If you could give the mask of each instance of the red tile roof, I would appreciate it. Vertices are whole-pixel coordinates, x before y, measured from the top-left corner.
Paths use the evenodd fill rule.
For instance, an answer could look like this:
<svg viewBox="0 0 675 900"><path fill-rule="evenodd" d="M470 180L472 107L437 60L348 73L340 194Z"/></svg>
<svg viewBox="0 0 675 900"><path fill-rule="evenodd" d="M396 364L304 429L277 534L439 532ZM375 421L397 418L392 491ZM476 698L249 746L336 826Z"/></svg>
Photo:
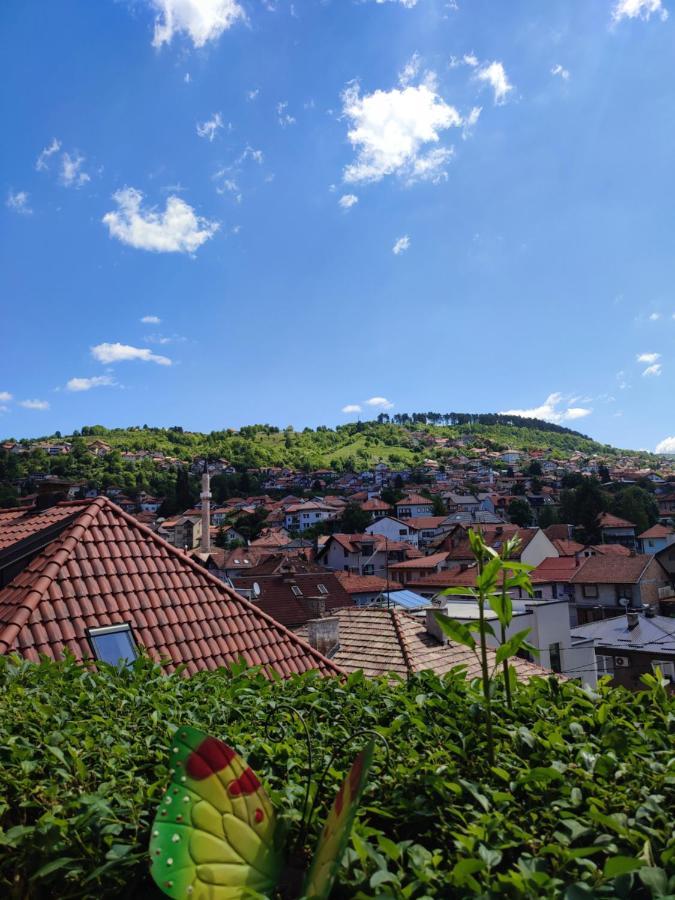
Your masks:
<svg viewBox="0 0 675 900"><path fill-rule="evenodd" d="M443 523L447 523L448 519L448 515L443 515L441 516L433 516L411 517L404 520L406 525L415 529L422 530L432 530L440 527ZM453 523L448 524L448 531L451 528Z"/></svg>
<svg viewBox="0 0 675 900"><path fill-rule="evenodd" d="M395 504L397 508L401 506L413 506L426 505L433 506L432 500L422 495L413 493L406 496L400 500Z"/></svg>
<svg viewBox="0 0 675 900"><path fill-rule="evenodd" d="M391 505L378 498L373 498L366 501L361 504L361 508L365 511L388 511L392 509Z"/></svg>
<svg viewBox="0 0 675 900"><path fill-rule="evenodd" d="M552 539L551 542L561 557L573 557L580 553L585 549L583 544L573 540L565 539Z"/></svg>
<svg viewBox="0 0 675 900"><path fill-rule="evenodd" d="M661 538L669 537L675 533L673 528L659 524L656 524L639 535L640 539Z"/></svg>
<svg viewBox="0 0 675 900"><path fill-rule="evenodd" d="M341 572L335 571L334 576L341 584L345 591L351 595L362 593L378 593L387 590L388 585L386 580L375 576L366 576L345 572Z"/></svg>
<svg viewBox="0 0 675 900"><path fill-rule="evenodd" d="M609 513L602 513L598 518L598 523L601 528L620 528L622 529L635 527L634 523L622 518L613 515Z"/></svg>
<svg viewBox="0 0 675 900"><path fill-rule="evenodd" d="M16 651L35 662L41 653L56 659L69 650L78 660L92 657L85 629L129 622L137 642L145 646L151 657L169 659L169 670L184 662L188 673L228 665L242 656L250 664L273 668L283 676L314 669L330 675L340 670L282 626L244 600L181 551L173 547L104 497L78 504L64 504L35 515L30 523L30 534L40 533L40 522L53 523L60 515L64 528L0 592L0 652ZM25 536L28 523L18 519L15 543ZM9 546L10 517L1 513L5 526L5 547Z"/></svg>
<svg viewBox="0 0 675 900"><path fill-rule="evenodd" d="M320 614L312 601L322 601L323 610L329 612L337 608L352 605L352 598L339 581L331 574L325 571L317 573L294 573L290 575L258 576L250 575L233 577L232 581L235 589L252 589L256 583L260 592L258 596L252 599L256 609L260 609L287 627L299 627ZM300 595L294 594L293 587L301 591ZM325 592L320 589L320 584L325 588Z"/></svg>
<svg viewBox="0 0 675 900"><path fill-rule="evenodd" d="M639 582L647 566L652 562L659 566L652 555L646 555L619 556L597 556L588 558L570 580L576 584L634 584ZM668 580L664 569L663 574L663 584Z"/></svg>
<svg viewBox="0 0 675 900"><path fill-rule="evenodd" d="M449 556L449 552L440 552L433 554L404 561L405 562L394 563L389 566L389 570L428 569L433 569L445 563Z"/></svg>
<svg viewBox="0 0 675 900"><path fill-rule="evenodd" d="M568 583L583 563L574 556L562 556L558 557L550 557L545 559L530 573L530 577L533 584L561 583Z"/></svg>
<svg viewBox="0 0 675 900"><path fill-rule="evenodd" d="M82 502L60 504L43 511L39 511L33 508L0 509L0 550L13 545L24 539L34 537L50 528L78 515L82 509Z"/></svg>

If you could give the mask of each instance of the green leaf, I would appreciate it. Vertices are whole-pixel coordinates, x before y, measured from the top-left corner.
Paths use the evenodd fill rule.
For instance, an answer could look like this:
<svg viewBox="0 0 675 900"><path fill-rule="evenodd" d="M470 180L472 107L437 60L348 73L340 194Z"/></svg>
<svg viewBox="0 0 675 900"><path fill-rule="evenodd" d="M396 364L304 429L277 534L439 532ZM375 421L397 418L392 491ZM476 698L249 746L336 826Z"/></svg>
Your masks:
<svg viewBox="0 0 675 900"><path fill-rule="evenodd" d="M665 896L668 892L668 879L666 871L660 867L650 866L645 866L639 870L638 875L643 884L652 890L655 896Z"/></svg>
<svg viewBox="0 0 675 900"><path fill-rule="evenodd" d="M58 870L70 866L70 864L74 862L74 858L70 857L60 857L46 864L37 870L31 877L31 881L38 880L45 877Z"/></svg>
<svg viewBox="0 0 675 900"><path fill-rule="evenodd" d="M476 646L476 642L471 632L470 626L452 619L437 610L433 612L434 617L444 635L453 641L474 650Z"/></svg>
<svg viewBox="0 0 675 900"><path fill-rule="evenodd" d="M506 594L494 594L489 597L489 605L496 614L499 622L502 626L507 627L510 623L512 619L512 601L510 596L507 592Z"/></svg>
<svg viewBox="0 0 675 900"><path fill-rule="evenodd" d="M603 873L605 878L612 878L632 872L645 866L645 861L636 858L624 856L614 856L606 860Z"/></svg>
<svg viewBox="0 0 675 900"><path fill-rule="evenodd" d="M496 662L498 664L511 657L516 655L520 649L524 647L526 643L526 638L532 629L528 628L520 631L516 633L498 648L496 654Z"/></svg>

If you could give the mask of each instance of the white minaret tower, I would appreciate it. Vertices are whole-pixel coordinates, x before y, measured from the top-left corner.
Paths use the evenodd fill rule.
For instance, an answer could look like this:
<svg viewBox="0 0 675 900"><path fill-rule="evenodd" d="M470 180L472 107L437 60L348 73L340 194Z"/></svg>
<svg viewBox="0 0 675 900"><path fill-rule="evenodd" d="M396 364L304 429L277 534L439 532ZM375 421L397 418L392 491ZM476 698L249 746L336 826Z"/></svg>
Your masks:
<svg viewBox="0 0 675 900"><path fill-rule="evenodd" d="M208 463L205 463L204 471L202 477L202 490L200 495L201 503L202 532L201 534L200 549L202 553L210 553L210 502L212 495L210 491L210 476L208 470Z"/></svg>

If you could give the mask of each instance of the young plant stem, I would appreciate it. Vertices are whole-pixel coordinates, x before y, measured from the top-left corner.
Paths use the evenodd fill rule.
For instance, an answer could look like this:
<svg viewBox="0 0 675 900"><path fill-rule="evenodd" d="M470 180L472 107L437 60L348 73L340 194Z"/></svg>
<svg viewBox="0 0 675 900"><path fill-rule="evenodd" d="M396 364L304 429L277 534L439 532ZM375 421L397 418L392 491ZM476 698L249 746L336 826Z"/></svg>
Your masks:
<svg viewBox="0 0 675 900"><path fill-rule="evenodd" d="M509 676L509 663L507 658L503 662L503 667L505 694L507 706L510 711L513 708L512 701L510 677ZM506 579L506 572L502 570L502 610L506 605L506 589L505 585ZM505 643L506 639L506 627L502 622L501 627L501 644Z"/></svg>
<svg viewBox="0 0 675 900"><path fill-rule="evenodd" d="M485 706L485 714L489 761L491 766L495 766L494 734L493 736L490 680L487 653L487 645L485 627L485 617L484 613L486 598L485 590L482 586L479 590L478 608L479 606L480 642L482 677ZM477 561L478 575L482 574L483 558L481 553Z"/></svg>

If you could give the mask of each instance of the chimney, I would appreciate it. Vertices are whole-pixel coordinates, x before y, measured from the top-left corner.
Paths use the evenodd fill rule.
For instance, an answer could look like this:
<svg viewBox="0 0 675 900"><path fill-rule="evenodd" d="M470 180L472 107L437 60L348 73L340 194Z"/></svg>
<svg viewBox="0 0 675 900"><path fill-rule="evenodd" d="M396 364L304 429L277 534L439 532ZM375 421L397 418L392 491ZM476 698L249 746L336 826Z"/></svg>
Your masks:
<svg viewBox="0 0 675 900"><path fill-rule="evenodd" d="M313 618L318 618L326 614L326 602L324 596L317 596L315 597L307 597L303 598L305 604Z"/></svg>
<svg viewBox="0 0 675 900"><path fill-rule="evenodd" d="M202 490L200 495L201 503L201 511L202 529L200 545L200 550L205 553L210 553L210 500L212 496L210 489L210 478L208 470L208 463L205 462L202 478Z"/></svg>
<svg viewBox="0 0 675 900"><path fill-rule="evenodd" d="M639 613L635 610L627 610L626 614L627 622L627 626L629 631L631 631L637 627L639 623Z"/></svg>
<svg viewBox="0 0 675 900"><path fill-rule="evenodd" d="M319 652L326 656L332 656L339 648L339 617L329 617L327 618L318 618L308 621L308 641L311 646Z"/></svg>

